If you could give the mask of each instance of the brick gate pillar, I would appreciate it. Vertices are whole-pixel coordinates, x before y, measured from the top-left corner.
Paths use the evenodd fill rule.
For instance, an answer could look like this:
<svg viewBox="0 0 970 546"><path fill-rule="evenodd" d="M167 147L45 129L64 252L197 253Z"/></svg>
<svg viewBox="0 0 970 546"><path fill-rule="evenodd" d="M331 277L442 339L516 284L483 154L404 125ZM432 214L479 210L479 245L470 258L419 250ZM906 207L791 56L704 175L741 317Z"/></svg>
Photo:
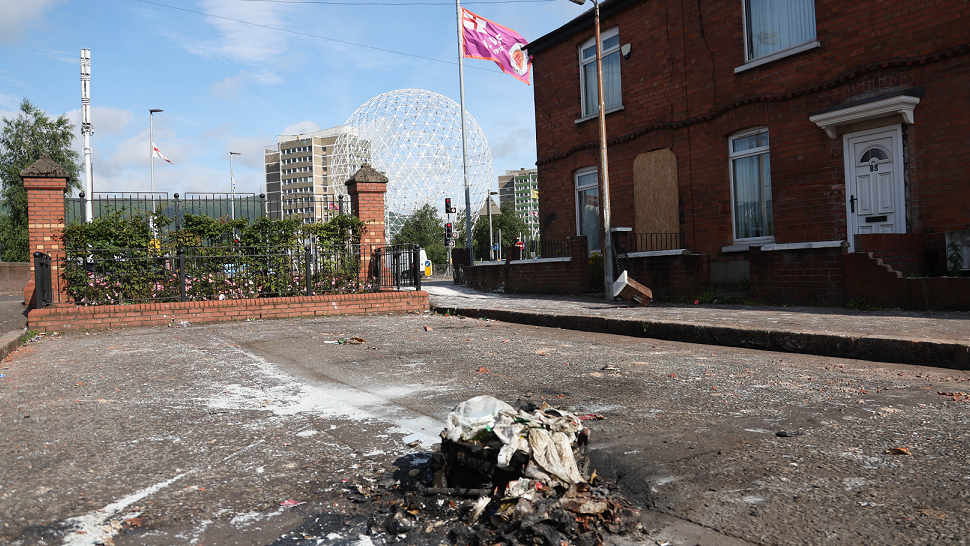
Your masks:
<svg viewBox="0 0 970 546"><path fill-rule="evenodd" d="M374 250L385 247L385 196L387 189L388 178L372 168L369 164L365 164L345 183L350 197L352 212L357 215L364 224L364 229L361 239L361 275L366 276L376 276L377 271L371 271L371 257Z"/></svg>
<svg viewBox="0 0 970 546"><path fill-rule="evenodd" d="M59 274L59 267L65 256L63 245L63 235L65 211L64 195L66 191L69 174L64 168L45 155L23 170L20 174L28 199L28 216L30 277L24 292L25 302L29 309L34 307L34 288L35 282L33 253L38 251L50 255L52 259L51 270L52 277ZM53 285L55 292L55 302L58 298L56 288L58 284L55 277Z"/></svg>

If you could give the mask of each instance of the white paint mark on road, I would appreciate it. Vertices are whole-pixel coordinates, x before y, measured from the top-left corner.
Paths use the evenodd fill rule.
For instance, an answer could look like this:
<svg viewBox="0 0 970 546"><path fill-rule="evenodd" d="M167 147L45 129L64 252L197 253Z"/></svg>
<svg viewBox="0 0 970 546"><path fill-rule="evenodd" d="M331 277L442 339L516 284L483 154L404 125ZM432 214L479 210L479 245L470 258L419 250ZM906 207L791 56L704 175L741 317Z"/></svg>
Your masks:
<svg viewBox="0 0 970 546"><path fill-rule="evenodd" d="M64 541L64 546L89 546L101 541L107 536L113 536L117 532L109 526L106 532L107 521L114 516L132 504L170 485L183 477L195 473L195 471L189 471L180 474L168 480L150 486L106 506L102 509L85 515L68 519L65 523L75 528L72 532L66 535Z"/></svg>

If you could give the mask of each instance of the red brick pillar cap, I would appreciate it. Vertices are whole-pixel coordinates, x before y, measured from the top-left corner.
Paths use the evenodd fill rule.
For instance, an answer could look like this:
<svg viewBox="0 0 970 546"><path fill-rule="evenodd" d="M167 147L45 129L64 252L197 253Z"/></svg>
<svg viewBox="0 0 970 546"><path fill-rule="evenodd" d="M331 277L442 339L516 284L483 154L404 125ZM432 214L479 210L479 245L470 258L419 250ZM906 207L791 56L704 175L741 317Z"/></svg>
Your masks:
<svg viewBox="0 0 970 546"><path fill-rule="evenodd" d="M20 172L21 178L69 178L69 174L63 167L53 160L47 155L45 155Z"/></svg>

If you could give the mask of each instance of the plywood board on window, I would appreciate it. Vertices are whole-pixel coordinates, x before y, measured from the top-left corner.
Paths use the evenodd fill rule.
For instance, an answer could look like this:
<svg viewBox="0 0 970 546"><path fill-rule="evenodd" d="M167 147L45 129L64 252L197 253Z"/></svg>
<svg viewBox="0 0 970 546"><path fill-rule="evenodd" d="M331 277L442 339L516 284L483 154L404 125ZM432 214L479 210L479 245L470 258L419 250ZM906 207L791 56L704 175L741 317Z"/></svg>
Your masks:
<svg viewBox="0 0 970 546"><path fill-rule="evenodd" d="M678 196L677 155L669 149L661 149L637 155L633 165L634 187L634 203L636 215L636 224L634 228L637 233L678 233L680 229Z"/></svg>

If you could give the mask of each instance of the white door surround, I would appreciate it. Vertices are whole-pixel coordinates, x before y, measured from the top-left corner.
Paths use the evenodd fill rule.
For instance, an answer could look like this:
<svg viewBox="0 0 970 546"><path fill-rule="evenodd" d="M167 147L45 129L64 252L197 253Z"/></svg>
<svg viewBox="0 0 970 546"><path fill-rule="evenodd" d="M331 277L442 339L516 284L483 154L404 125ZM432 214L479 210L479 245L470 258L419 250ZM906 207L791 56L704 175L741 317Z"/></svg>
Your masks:
<svg viewBox="0 0 970 546"><path fill-rule="evenodd" d="M854 250L854 235L869 233L906 233L906 201L904 187L902 128L900 124L843 135L846 190L847 233L850 253Z"/></svg>

